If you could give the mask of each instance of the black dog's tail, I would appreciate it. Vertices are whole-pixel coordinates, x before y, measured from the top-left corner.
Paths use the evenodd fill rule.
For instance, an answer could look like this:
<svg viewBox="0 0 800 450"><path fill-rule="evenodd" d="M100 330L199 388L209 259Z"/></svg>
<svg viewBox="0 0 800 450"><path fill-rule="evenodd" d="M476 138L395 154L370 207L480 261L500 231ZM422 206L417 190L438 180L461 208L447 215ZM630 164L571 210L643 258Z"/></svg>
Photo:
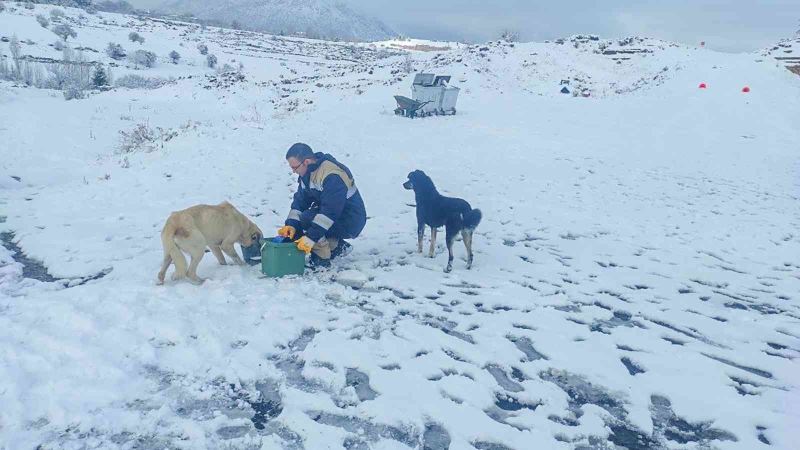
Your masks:
<svg viewBox="0 0 800 450"><path fill-rule="evenodd" d="M464 228L469 230L473 230L477 227L480 222L482 218L482 212L478 209L472 209L462 214Z"/></svg>

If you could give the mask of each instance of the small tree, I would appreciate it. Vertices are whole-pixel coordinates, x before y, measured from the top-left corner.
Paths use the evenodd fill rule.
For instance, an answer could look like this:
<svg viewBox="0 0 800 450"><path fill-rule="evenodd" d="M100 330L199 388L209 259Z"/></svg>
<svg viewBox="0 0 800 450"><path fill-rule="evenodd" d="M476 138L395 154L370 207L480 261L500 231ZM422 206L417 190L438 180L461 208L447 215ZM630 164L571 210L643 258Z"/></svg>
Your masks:
<svg viewBox="0 0 800 450"><path fill-rule="evenodd" d="M111 83L105 69L101 66L98 65L96 68L94 73L92 77L92 85L97 88L107 86Z"/></svg>
<svg viewBox="0 0 800 450"><path fill-rule="evenodd" d="M16 35L13 35L10 41L9 46L13 62L12 73L12 79L19 80L21 76L21 47L18 39Z"/></svg>
<svg viewBox="0 0 800 450"><path fill-rule="evenodd" d="M406 53L404 56L403 66L403 71L406 73L410 73L414 71L413 62L413 60L410 54Z"/></svg>
<svg viewBox="0 0 800 450"><path fill-rule="evenodd" d="M519 33L516 31L508 29L502 31L500 37L503 41L508 42L515 42L519 41Z"/></svg>
<svg viewBox="0 0 800 450"><path fill-rule="evenodd" d="M0 1L0 12L3 12L5 10L5 6L3 1Z"/></svg>
<svg viewBox="0 0 800 450"><path fill-rule="evenodd" d="M233 20L231 24L231 28L235 30L241 30L241 25L237 20Z"/></svg>
<svg viewBox="0 0 800 450"><path fill-rule="evenodd" d="M11 79L11 71L5 58L0 58L0 79Z"/></svg>
<svg viewBox="0 0 800 450"><path fill-rule="evenodd" d="M63 51L65 47L64 41L58 40L53 43L53 48L58 51Z"/></svg>
<svg viewBox="0 0 800 450"><path fill-rule="evenodd" d="M207 55L207 64L209 68L213 68L216 67L217 63L217 58L215 55L211 54Z"/></svg>
<svg viewBox="0 0 800 450"><path fill-rule="evenodd" d="M119 44L109 42L109 43L106 49L106 54L111 58L115 60L119 60L124 59L127 55L123 47Z"/></svg>
<svg viewBox="0 0 800 450"><path fill-rule="evenodd" d="M59 36L66 42L69 37L76 38L77 34L72 28L72 27L67 24L60 24L52 27L52 32Z"/></svg>
<svg viewBox="0 0 800 450"><path fill-rule="evenodd" d="M207 55L208 53L208 47L204 44L201 43L197 45L197 48L200 54L203 55Z"/></svg>
<svg viewBox="0 0 800 450"><path fill-rule="evenodd" d="M178 64L178 63L181 58L180 54L176 51L174 50L169 53L169 57L170 59L173 64Z"/></svg>
<svg viewBox="0 0 800 450"><path fill-rule="evenodd" d="M155 53L149 51L141 50L137 50L132 57L132 61L137 65L141 65L148 68L154 67L156 63L157 58Z"/></svg>
<svg viewBox="0 0 800 450"><path fill-rule="evenodd" d="M41 14L37 14L36 17L37 22L43 27L46 28L48 27L50 22L49 21L45 16Z"/></svg>
<svg viewBox="0 0 800 450"><path fill-rule="evenodd" d="M43 72L41 66L35 63L25 61L22 70L22 80L26 85L31 86L41 87L43 79Z"/></svg>
<svg viewBox="0 0 800 450"><path fill-rule="evenodd" d="M145 40L143 36L140 35L136 32L130 32L128 36L129 40L133 42L138 42L140 45L144 43Z"/></svg>

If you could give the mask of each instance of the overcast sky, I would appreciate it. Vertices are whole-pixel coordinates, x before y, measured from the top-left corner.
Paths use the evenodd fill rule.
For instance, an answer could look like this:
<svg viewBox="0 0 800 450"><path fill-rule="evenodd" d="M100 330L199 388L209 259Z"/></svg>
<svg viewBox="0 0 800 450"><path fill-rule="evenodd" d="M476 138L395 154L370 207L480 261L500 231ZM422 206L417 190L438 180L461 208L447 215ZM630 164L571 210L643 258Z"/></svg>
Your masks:
<svg viewBox="0 0 800 450"><path fill-rule="evenodd" d="M753 51L775 43L778 39L793 36L800 26L800 0L610 0L602 1L582 0L560 1L514 0L339 0L357 11L377 18L399 33L424 39L453 40L481 42L497 38L503 29L516 30L523 41L540 41L582 33L592 33L604 38L615 38L636 35L658 38L690 44L696 44L704 40L709 48L725 51ZM134 6L150 7L161 0L129 0Z"/></svg>

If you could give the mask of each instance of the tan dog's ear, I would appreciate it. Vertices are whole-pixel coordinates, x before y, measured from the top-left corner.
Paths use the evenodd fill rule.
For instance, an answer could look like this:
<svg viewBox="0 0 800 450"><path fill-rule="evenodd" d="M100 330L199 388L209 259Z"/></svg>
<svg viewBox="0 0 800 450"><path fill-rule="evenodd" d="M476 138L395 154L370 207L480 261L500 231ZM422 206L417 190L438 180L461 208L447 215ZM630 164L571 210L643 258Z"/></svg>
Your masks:
<svg viewBox="0 0 800 450"><path fill-rule="evenodd" d="M248 227L241 237L242 245L246 247L252 246L254 242L259 242L263 235L260 229L252 222L250 222Z"/></svg>
<svg viewBox="0 0 800 450"><path fill-rule="evenodd" d="M251 222L252 227L251 231L252 235L250 236L256 236L258 237L253 237L254 240L259 240L263 238L263 233L257 225Z"/></svg>

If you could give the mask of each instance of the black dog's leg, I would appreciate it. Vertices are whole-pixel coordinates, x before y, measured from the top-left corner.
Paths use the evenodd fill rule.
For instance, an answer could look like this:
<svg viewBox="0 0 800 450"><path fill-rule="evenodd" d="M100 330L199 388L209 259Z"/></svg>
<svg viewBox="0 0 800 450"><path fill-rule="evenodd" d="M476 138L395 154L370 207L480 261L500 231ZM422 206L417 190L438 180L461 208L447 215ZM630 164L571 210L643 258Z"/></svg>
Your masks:
<svg viewBox="0 0 800 450"><path fill-rule="evenodd" d="M422 221L418 221L418 253L422 253L422 248L424 235L425 225Z"/></svg>
<svg viewBox="0 0 800 450"><path fill-rule="evenodd" d="M453 244L455 240L457 233L457 228L453 226L447 225L446 228L446 243L448 251L448 262L446 267L444 271L448 273L452 270L453 252Z"/></svg>
<svg viewBox="0 0 800 450"><path fill-rule="evenodd" d="M435 247L437 232L437 228L433 227L431 227L431 238L429 252L429 258L433 258L434 256Z"/></svg>
<svg viewBox="0 0 800 450"><path fill-rule="evenodd" d="M472 243L472 238L473 234L472 230L463 230L461 233L467 252L467 269L471 269L472 264L473 260Z"/></svg>

